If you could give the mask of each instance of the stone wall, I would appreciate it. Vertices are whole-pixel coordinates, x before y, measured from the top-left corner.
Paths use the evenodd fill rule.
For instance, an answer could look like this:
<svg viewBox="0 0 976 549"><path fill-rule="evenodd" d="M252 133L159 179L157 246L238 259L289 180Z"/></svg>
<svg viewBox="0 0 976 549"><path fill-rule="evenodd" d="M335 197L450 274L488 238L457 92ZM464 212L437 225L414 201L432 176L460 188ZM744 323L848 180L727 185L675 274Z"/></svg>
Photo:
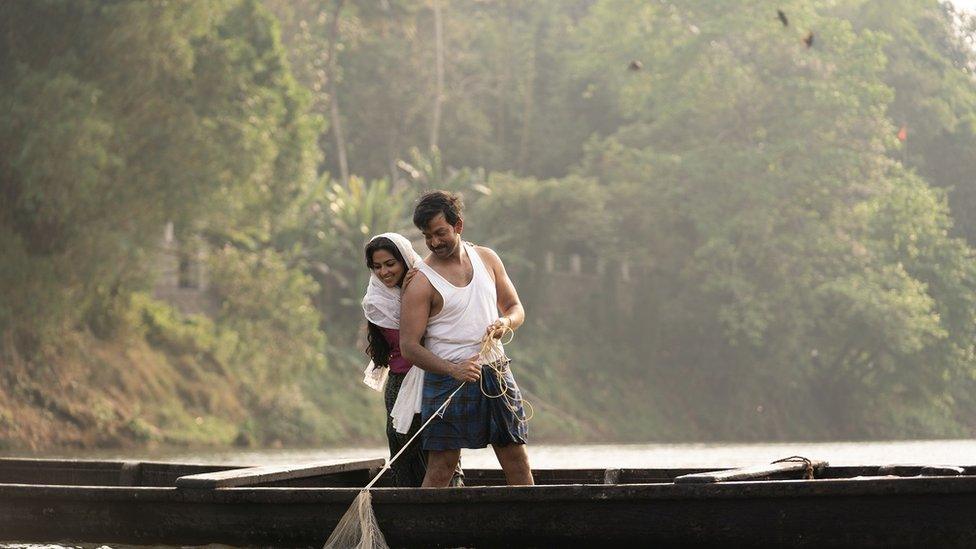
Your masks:
<svg viewBox="0 0 976 549"><path fill-rule="evenodd" d="M555 318L568 314L586 314L600 316L614 314L627 317L633 313L631 296L635 285L628 262L609 264L604 261L573 254L561 257L548 252L532 273L525 273L531 280L533 294L531 298L532 316L538 315L542 318Z"/></svg>
<svg viewBox="0 0 976 549"><path fill-rule="evenodd" d="M175 238L173 223L167 223L164 229L154 267L156 282L153 289L153 297L171 304L183 314L200 314L212 316L218 311L218 303L209 291L209 281L206 268L207 262L206 248L195 241L181 242Z"/></svg>

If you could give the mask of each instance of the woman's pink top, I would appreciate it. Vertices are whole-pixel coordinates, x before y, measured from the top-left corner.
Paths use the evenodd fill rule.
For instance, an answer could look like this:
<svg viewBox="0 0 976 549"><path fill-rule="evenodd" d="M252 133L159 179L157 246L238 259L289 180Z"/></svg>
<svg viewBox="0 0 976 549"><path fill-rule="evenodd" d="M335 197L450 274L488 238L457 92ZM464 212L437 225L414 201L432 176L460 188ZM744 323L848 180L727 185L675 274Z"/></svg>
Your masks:
<svg viewBox="0 0 976 549"><path fill-rule="evenodd" d="M399 343L399 330L380 327L382 332L391 349L389 362L390 372L400 374L406 374L413 365L401 355Z"/></svg>

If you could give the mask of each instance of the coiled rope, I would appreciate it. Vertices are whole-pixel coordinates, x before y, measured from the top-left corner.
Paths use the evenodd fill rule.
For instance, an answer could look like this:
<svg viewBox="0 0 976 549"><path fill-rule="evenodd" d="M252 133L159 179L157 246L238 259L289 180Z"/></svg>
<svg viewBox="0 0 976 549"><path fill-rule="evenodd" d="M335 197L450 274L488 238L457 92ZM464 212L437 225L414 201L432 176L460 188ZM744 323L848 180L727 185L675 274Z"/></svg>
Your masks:
<svg viewBox="0 0 976 549"><path fill-rule="evenodd" d="M777 463L792 462L805 463L804 478L810 480L814 479L814 469L812 461L808 458L801 456L792 456L780 459L772 462L773 464Z"/></svg>
<svg viewBox="0 0 976 549"><path fill-rule="evenodd" d="M500 389L499 394L494 395L489 393L484 384L484 375L479 380L482 394L488 398L495 399L501 398L506 407L513 415L519 424L526 424L534 415L534 409L530 402L520 394L513 394L505 380L505 375L508 370L511 361L504 353L503 346L509 344L514 338L514 330L508 326L499 327L503 334L497 339L491 334L487 334L482 340L482 346L479 352L479 357L484 366L490 369L496 378ZM523 405L523 417L519 417L518 410L519 402Z"/></svg>

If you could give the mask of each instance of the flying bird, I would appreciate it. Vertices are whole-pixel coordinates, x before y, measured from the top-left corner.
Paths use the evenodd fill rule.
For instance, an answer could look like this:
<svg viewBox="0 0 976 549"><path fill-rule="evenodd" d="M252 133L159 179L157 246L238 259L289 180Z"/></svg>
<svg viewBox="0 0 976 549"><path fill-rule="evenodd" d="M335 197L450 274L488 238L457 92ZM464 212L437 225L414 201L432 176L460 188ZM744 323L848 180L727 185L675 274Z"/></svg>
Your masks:
<svg viewBox="0 0 976 549"><path fill-rule="evenodd" d="M778 18L783 25L785 27L789 25L788 19L786 15L781 9L777 9L777 14Z"/></svg>
<svg viewBox="0 0 976 549"><path fill-rule="evenodd" d="M812 46L814 42L814 33L815 32L811 31L802 39L805 44L807 48L813 47Z"/></svg>
<svg viewBox="0 0 976 549"><path fill-rule="evenodd" d="M643 67L642 63L638 60L632 60L627 68L632 71L640 71Z"/></svg>

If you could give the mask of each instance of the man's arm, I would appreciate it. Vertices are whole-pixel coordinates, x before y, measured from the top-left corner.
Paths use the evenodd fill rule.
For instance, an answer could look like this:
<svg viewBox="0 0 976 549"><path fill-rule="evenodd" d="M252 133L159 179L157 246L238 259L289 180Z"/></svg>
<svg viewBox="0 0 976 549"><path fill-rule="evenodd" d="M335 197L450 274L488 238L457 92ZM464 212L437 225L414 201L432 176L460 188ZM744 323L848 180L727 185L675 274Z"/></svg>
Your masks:
<svg viewBox="0 0 976 549"><path fill-rule="evenodd" d="M401 298L400 339L400 349L402 356L416 366L433 373L451 376L462 381L478 381L481 369L475 362L476 356L460 364L455 364L438 357L425 348L421 343L428 321L434 289L425 275L417 273L412 282L405 290Z"/></svg>
<svg viewBox="0 0 976 549"><path fill-rule="evenodd" d="M501 328L506 325L514 331L523 324L525 319L525 313L514 285L507 273L499 256L491 249L480 246L476 248L484 261L492 271L495 281L497 300L497 306L501 317L488 328L488 333L492 333L496 338L503 335Z"/></svg>

